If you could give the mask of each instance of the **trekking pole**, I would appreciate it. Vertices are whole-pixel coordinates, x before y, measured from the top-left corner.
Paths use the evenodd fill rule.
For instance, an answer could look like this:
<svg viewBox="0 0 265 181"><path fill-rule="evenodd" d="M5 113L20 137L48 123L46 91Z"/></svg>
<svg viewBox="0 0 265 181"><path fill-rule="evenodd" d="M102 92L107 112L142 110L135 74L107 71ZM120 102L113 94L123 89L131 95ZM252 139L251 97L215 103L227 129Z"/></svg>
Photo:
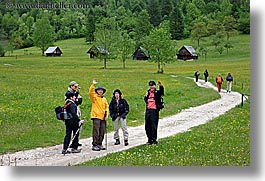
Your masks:
<svg viewBox="0 0 265 181"><path fill-rule="evenodd" d="M107 151L107 120L105 119L107 115L107 111L106 110L104 115L105 123L105 147Z"/></svg>
<svg viewBox="0 0 265 181"><path fill-rule="evenodd" d="M105 133L106 131L105 136L105 146L107 151L107 121L106 119L106 122Z"/></svg>

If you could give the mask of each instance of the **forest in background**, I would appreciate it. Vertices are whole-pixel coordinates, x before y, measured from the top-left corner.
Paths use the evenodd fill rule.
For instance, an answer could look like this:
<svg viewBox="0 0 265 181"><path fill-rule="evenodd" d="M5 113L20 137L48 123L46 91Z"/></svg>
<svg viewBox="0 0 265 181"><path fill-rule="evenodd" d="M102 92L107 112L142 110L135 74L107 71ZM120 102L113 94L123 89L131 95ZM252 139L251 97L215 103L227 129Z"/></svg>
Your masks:
<svg viewBox="0 0 265 181"><path fill-rule="evenodd" d="M217 50L221 55L226 48L227 51L233 47L229 39L237 34L250 34L250 0L144 0L63 0L2 0L0 7L0 56L4 56L7 51L12 53L14 49L26 48L33 46L39 47L42 51L42 56L47 48L59 40L74 38L84 38L84 42L89 44L93 43L103 47L110 52L109 58L114 58L120 55L124 60L129 56L128 52L140 46L147 48L155 61L162 61L156 57L163 57L164 62L170 61L176 53L176 41L182 39L189 38L196 43L196 48L199 54L203 55L207 55L207 47L201 47L200 42L206 37L211 38L211 43L215 46Z"/></svg>

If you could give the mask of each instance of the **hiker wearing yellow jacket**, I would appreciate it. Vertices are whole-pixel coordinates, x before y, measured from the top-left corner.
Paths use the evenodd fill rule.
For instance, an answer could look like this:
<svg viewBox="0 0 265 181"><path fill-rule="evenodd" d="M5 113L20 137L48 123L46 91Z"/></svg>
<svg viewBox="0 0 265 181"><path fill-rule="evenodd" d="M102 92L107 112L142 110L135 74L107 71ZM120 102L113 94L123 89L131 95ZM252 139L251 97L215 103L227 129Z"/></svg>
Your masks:
<svg viewBox="0 0 265 181"><path fill-rule="evenodd" d="M108 118L109 112L109 106L107 100L103 95L106 91L105 87L100 86L95 89L95 84L97 84L95 77L92 84L89 89L89 94L92 104L91 114L91 118L93 122L93 133L92 150L95 151L105 150L106 148L103 147L102 144L106 130L106 122Z"/></svg>

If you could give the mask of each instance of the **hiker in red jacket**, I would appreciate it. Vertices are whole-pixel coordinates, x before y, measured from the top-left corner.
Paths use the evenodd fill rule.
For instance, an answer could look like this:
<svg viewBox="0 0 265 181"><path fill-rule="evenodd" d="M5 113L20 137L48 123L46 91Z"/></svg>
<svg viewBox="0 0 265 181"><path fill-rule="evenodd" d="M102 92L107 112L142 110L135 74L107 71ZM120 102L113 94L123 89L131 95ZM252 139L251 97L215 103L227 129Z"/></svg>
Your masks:
<svg viewBox="0 0 265 181"><path fill-rule="evenodd" d="M219 93L221 91L221 87L222 85L223 79L221 75L222 74L218 74L218 77L217 75L216 80L218 91Z"/></svg>

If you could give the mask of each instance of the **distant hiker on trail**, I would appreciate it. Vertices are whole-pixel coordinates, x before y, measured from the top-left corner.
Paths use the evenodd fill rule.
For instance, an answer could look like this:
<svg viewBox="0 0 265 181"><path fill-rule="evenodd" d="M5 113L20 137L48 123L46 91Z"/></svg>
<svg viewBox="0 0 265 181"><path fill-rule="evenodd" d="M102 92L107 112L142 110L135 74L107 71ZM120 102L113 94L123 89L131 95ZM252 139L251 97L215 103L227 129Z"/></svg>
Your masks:
<svg viewBox="0 0 265 181"><path fill-rule="evenodd" d="M89 89L89 95L92 103L91 114L91 119L93 122L93 133L92 131L93 137L92 146L92 150L95 151L105 150L107 148L104 148L102 144L106 130L106 121L108 120L109 110L109 106L107 100L103 95L106 91L105 87L99 86L95 89L95 85L97 84L95 77Z"/></svg>
<svg viewBox="0 0 265 181"><path fill-rule="evenodd" d="M74 93L76 97L75 102L75 103L77 107L77 114L80 120L81 116L81 111L80 107L82 103L82 98L80 94L80 86L76 83L78 82L72 81L71 81L69 85L68 89L65 95L65 100L67 100L67 93ZM78 140L79 140L82 129L82 127L80 127L79 135ZM82 144L78 142L78 146L82 146ZM72 148L72 145L70 145L70 148Z"/></svg>
<svg viewBox="0 0 265 181"><path fill-rule="evenodd" d="M76 148L78 148L78 140L79 132L77 132L79 127L79 123L82 124L84 123L84 120L80 120L77 114L77 107L75 103L76 97L75 93L69 92L66 93L66 99L67 97L66 103L70 103L69 104L66 108L67 113L71 116L68 117L70 118L65 120L66 131L66 135L65 135L63 147L62 154L76 153L80 153L81 151L81 150ZM72 150L71 152L67 150L71 140L71 136L72 134L74 135L76 134L75 138L73 140L72 146Z"/></svg>
<svg viewBox="0 0 265 181"><path fill-rule="evenodd" d="M234 77L230 74L232 73L228 73L226 77L227 85L227 92L231 93L232 84L233 78Z"/></svg>
<svg viewBox="0 0 265 181"><path fill-rule="evenodd" d="M159 90L156 90L156 83L153 81L149 81L149 89L146 93L144 97L144 100L146 104L145 121L145 129L148 140L147 145L156 145L157 143L157 132L159 117L159 112L161 108L161 96L165 95L164 94L164 88L161 82L159 81L158 80Z"/></svg>
<svg viewBox="0 0 265 181"><path fill-rule="evenodd" d="M221 75L222 74L218 74L218 77L217 75L216 80L218 91L219 93L221 91L221 87L222 85L223 79Z"/></svg>
<svg viewBox="0 0 265 181"><path fill-rule="evenodd" d="M128 144L128 131L126 125L126 117L129 112L129 106L126 100L121 96L122 94L120 90L119 89L115 89L113 93L113 97L109 105L110 115L114 124L114 139L117 141L113 144L115 145L119 145L120 144L119 129L119 122L120 122L123 133L124 141L124 145L127 146Z"/></svg>
<svg viewBox="0 0 265 181"><path fill-rule="evenodd" d="M205 81L206 83L209 75L209 74L207 70L206 68L204 72Z"/></svg>
<svg viewBox="0 0 265 181"><path fill-rule="evenodd" d="M196 81L197 83L198 81L199 75L200 75L199 71L196 71L194 74Z"/></svg>

